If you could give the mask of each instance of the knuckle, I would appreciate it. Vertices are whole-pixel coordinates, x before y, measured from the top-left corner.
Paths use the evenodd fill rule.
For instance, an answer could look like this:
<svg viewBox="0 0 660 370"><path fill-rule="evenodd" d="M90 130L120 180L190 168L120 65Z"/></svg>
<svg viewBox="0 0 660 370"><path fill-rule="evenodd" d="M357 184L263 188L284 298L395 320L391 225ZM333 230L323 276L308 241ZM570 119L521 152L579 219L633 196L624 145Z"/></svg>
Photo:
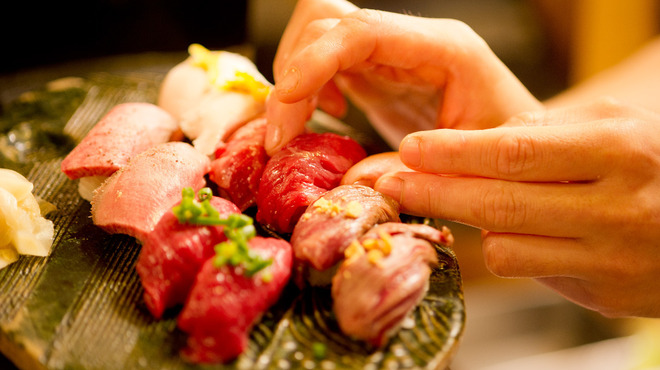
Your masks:
<svg viewBox="0 0 660 370"><path fill-rule="evenodd" d="M524 225L526 218L526 210L523 204L511 186L494 186L482 191L481 202L476 202L473 209L474 216L481 220L485 228L494 231L517 231Z"/></svg>
<svg viewBox="0 0 660 370"><path fill-rule="evenodd" d="M649 135L640 135L640 133L650 133L648 121L642 119L630 118L623 118L604 123L601 127L599 140L607 148L604 152L608 159L612 164L612 168L618 168L636 174L633 178L644 178L646 181L646 175L653 175L649 169L660 167L660 157L654 147L653 140L649 140ZM631 167L630 163L636 163Z"/></svg>
<svg viewBox="0 0 660 370"><path fill-rule="evenodd" d="M458 19L447 18L443 19L443 23L444 22L458 34L465 35L467 37L471 37L478 36L476 32L465 22Z"/></svg>
<svg viewBox="0 0 660 370"><path fill-rule="evenodd" d="M597 99L592 103L589 108L593 111L595 115L601 118L620 116L627 114L629 112L629 108L621 102L615 98L610 96L605 96Z"/></svg>
<svg viewBox="0 0 660 370"><path fill-rule="evenodd" d="M334 19L324 18L322 19L317 19L312 21L305 25L305 29L303 33L304 36L310 39L314 39L318 38L321 34L325 33L330 27L338 22Z"/></svg>
<svg viewBox="0 0 660 370"><path fill-rule="evenodd" d="M367 25L375 25L379 24L383 22L383 13L377 10L365 8L361 8L349 14L347 18L355 19Z"/></svg>
<svg viewBox="0 0 660 370"><path fill-rule="evenodd" d="M509 118L505 124L507 126L541 126L546 125L549 123L541 118L544 116L539 112L524 112L515 115Z"/></svg>
<svg viewBox="0 0 660 370"><path fill-rule="evenodd" d="M518 134L519 135L506 135L496 142L493 149L495 155L485 156L492 161L491 166L496 172L496 177L509 179L517 177L527 171L537 158L538 155L535 142L529 137Z"/></svg>

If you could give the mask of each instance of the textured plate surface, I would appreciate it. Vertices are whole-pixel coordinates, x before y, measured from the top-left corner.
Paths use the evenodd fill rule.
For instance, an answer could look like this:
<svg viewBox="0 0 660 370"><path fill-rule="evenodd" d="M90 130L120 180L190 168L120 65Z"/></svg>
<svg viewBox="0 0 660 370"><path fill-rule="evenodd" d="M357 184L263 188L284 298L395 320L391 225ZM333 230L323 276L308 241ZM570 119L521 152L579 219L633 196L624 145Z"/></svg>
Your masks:
<svg viewBox="0 0 660 370"><path fill-rule="evenodd" d="M65 369L183 369L196 367L182 362L177 353L186 336L176 328L176 311L168 312L163 320L153 320L142 301L142 288L134 267L140 248L133 238L122 235L109 235L93 225L90 218L90 204L78 196L76 184L61 173L60 164L63 157L111 107L119 103L131 101L155 102L162 75L145 73L128 75L95 74L79 78L63 79L25 95L7 108L0 119L0 166L18 170L34 183L36 195L55 205L57 210L47 216L55 223L55 239L51 255L46 258L22 256L18 261L0 271L0 350L20 367ZM445 368L457 346L465 319L460 273L452 250L438 247L439 265L433 272L428 294L414 313L411 323L401 330L384 349L373 349L361 342L352 340L341 334L332 314L329 290L316 288L302 291L290 286L278 302L252 330L248 351L225 368ZM319 342L325 345L326 355L319 359L312 348Z"/></svg>

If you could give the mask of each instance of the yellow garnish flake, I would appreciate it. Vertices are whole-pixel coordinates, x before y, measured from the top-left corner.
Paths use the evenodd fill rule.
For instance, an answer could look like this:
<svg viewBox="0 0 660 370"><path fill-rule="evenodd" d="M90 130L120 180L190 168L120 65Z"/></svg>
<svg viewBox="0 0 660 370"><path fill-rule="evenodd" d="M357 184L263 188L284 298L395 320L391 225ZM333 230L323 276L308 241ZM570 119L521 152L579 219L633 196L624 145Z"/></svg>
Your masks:
<svg viewBox="0 0 660 370"><path fill-rule="evenodd" d="M357 242L353 242L360 245L367 254L367 258L369 262L376 265L381 266L381 260L390 254L392 250L393 245L391 235L385 232L381 231L379 234L379 238L371 238L363 240L361 244Z"/></svg>
<svg viewBox="0 0 660 370"><path fill-rule="evenodd" d="M342 214L346 217L351 218L356 218L360 216L363 212L363 208L362 204L356 201L351 201L344 207L338 202L334 202L330 200L323 198L319 198L313 205L313 209L317 212L326 214L332 217Z"/></svg>
<svg viewBox="0 0 660 370"><path fill-rule="evenodd" d="M188 46L188 54L192 57L193 65L204 69L208 69L210 65L214 64L217 59L217 55L215 55L209 50L203 46L199 44L194 43Z"/></svg>
<svg viewBox="0 0 660 370"><path fill-rule="evenodd" d="M314 211L326 214L333 217L343 212L341 205L330 200L323 198L319 198L313 205Z"/></svg>
<svg viewBox="0 0 660 370"><path fill-rule="evenodd" d="M363 245L364 249L369 250L378 249L379 247L379 240L377 239L367 239L362 242L362 247Z"/></svg>
<svg viewBox="0 0 660 370"><path fill-rule="evenodd" d="M349 261L362 255L365 254L365 250L361 244L356 240L352 240L354 241L345 249L344 254L345 258Z"/></svg>
<svg viewBox="0 0 660 370"><path fill-rule="evenodd" d="M367 254L367 258L370 263L379 266L381 266L381 261L384 257L385 256L383 252L381 250L377 249L372 249L374 250L370 250Z"/></svg>
<svg viewBox="0 0 660 370"><path fill-rule="evenodd" d="M207 75L211 84L216 84L218 77L219 73L218 68L218 59L221 53L217 52L212 52L203 46L199 44L191 44L188 49L189 55L191 56L193 65L203 69L207 72Z"/></svg>
<svg viewBox="0 0 660 370"><path fill-rule="evenodd" d="M351 218L355 218L359 217L362 213L363 212L363 208L362 204L357 201L350 201L346 206L345 214L346 216Z"/></svg>
<svg viewBox="0 0 660 370"><path fill-rule="evenodd" d="M235 80L229 80L224 84L223 88L227 90L248 94L252 95L254 99L261 102L265 101L270 91L270 86L267 85L258 80L253 76L246 72L236 71L235 74Z"/></svg>
<svg viewBox="0 0 660 370"><path fill-rule="evenodd" d="M210 83L220 89L252 95L254 99L260 102L264 102L270 91L270 86L261 81L257 80L254 76L247 72L238 70L234 71L233 77L226 76L227 71L222 72L225 74L221 79L221 72L219 68L221 64L219 61L223 54L223 51L211 51L199 44L190 44L188 51L192 59L192 64L205 70Z"/></svg>
<svg viewBox="0 0 660 370"><path fill-rule="evenodd" d="M390 254L392 250L392 246L393 244L392 240L391 235L383 231L380 231L379 234L380 237L382 242L381 245L381 250L384 254L386 256Z"/></svg>

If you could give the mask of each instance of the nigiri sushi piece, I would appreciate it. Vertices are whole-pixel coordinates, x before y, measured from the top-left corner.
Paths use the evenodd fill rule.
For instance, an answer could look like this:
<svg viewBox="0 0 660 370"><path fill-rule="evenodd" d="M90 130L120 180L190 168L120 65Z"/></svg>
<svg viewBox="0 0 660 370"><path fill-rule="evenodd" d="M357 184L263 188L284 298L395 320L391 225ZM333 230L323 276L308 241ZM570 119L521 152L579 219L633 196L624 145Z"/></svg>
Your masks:
<svg viewBox="0 0 660 370"><path fill-rule="evenodd" d="M332 133L305 133L296 137L270 158L262 175L257 198L257 221L274 231L284 234L291 233L300 217L311 203L327 191L338 186L345 172L354 164L366 157L366 152L356 141L347 136L343 136Z"/></svg>
<svg viewBox="0 0 660 370"><path fill-rule="evenodd" d="M72 180L79 179L79 192L84 199L91 201L92 192L97 187L108 177L127 164L130 159L145 150L158 144L166 142L176 135L179 129L178 121L170 114L154 104L141 102L130 102L116 105L106 113L81 141L64 159L61 164L61 170Z"/></svg>
<svg viewBox="0 0 660 370"><path fill-rule="evenodd" d="M0 168L0 269L16 261L22 255L48 256L51 250L54 233L54 224L43 216L38 200L32 192L33 184L22 175L13 170Z"/></svg>
<svg viewBox="0 0 660 370"><path fill-rule="evenodd" d="M269 158L264 147L267 121L265 117L258 117L237 130L226 143L220 146L215 153L216 158L211 163L211 169L209 173L209 179L216 184L220 195L230 200L243 211L255 205L260 181L267 162Z"/></svg>
<svg viewBox="0 0 660 370"><path fill-rule="evenodd" d="M217 268L214 258L206 261L198 275L191 292L178 319L178 327L188 334L187 345L182 351L183 358L194 363L225 363L234 359L244 352L247 346L249 331L262 314L278 300L290 277L292 260L292 251L289 243L282 239L257 237L249 240L250 252L273 262L268 266L250 277L241 265L235 266L227 264Z"/></svg>
<svg viewBox="0 0 660 370"><path fill-rule="evenodd" d="M228 239L223 232L224 226L220 225L197 225L180 222L174 212L167 212L156 225L153 231L148 234L142 246L136 267L144 290L144 300L150 312L155 318L160 319L166 309L183 303L188 295L197 274L204 262L215 254L214 246ZM228 200L215 196L210 199L210 204L218 213L218 217L225 218L232 214L240 214L241 210Z"/></svg>
<svg viewBox="0 0 660 370"><path fill-rule="evenodd" d="M247 58L239 54L226 51L211 51L198 44L192 44L189 48L190 57L172 68L167 74L161 85L157 104L172 114L180 121L181 128L185 136L192 140L194 147L206 155L212 155L219 143L227 139L231 133L257 115L265 111L265 100L272 84L261 75L255 65Z"/></svg>
<svg viewBox="0 0 660 370"><path fill-rule="evenodd" d="M127 234L143 242L164 214L170 210L181 198L181 189L187 186L197 190L206 185L205 175L209 172L210 162L208 157L201 154L189 144L182 142L168 142L154 146L131 159L129 163L110 176L94 193L91 203L92 222L109 233Z"/></svg>
<svg viewBox="0 0 660 370"><path fill-rule="evenodd" d="M330 285L332 275L315 273L330 269L344 259L344 250L355 240L359 238L376 224L399 221L399 204L392 198L376 191L369 187L360 185L341 185L328 191L310 205L300 218L294 228L290 241L294 250L296 270L313 285ZM296 275L297 283L301 284L301 279ZM325 275L325 279L319 278Z"/></svg>
<svg viewBox="0 0 660 370"><path fill-rule="evenodd" d="M433 243L449 245L454 241L451 233L446 227L441 230L423 224L384 223L374 227L345 250L346 258L340 266L332 281L333 310L341 330L351 337L365 341L376 347L383 347L391 336L395 334L408 314L413 311L424 296L428 289L431 266L437 264L437 256Z"/></svg>

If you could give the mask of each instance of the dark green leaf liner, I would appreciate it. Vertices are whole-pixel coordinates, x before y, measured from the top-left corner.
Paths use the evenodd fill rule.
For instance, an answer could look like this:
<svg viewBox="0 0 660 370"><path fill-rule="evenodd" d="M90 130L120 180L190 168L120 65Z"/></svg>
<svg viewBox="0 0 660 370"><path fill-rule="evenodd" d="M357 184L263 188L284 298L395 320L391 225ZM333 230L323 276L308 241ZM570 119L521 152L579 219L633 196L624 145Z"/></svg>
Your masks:
<svg viewBox="0 0 660 370"><path fill-rule="evenodd" d="M51 255L46 258L22 256L18 261L0 271L0 350L22 368L82 369L293 368L337 369L342 368L445 368L457 347L463 329L465 314L460 273L455 256L449 248L436 246L440 263L432 272L428 294L413 314L409 323L396 334L385 348L371 348L365 343L348 338L339 331L333 312L329 288L311 288L301 291L293 286L288 287L277 304L260 319L251 332L248 350L233 363L214 366L196 366L183 362L177 353L185 341L185 335L176 328L177 309L168 311L163 320L153 320L142 301L142 288L134 267L141 247L134 239L121 235L109 235L93 225L90 218L90 204L78 196L76 182L70 180L60 172L60 161L106 112L116 104L131 101L155 102L162 75L143 73L121 75L97 74L60 80L24 95L4 108L0 121L0 166L22 172L35 186L35 194L56 206L57 210L47 216L55 223L55 239ZM407 217L405 222L433 222ZM323 129L323 123L316 122L313 129Z"/></svg>

